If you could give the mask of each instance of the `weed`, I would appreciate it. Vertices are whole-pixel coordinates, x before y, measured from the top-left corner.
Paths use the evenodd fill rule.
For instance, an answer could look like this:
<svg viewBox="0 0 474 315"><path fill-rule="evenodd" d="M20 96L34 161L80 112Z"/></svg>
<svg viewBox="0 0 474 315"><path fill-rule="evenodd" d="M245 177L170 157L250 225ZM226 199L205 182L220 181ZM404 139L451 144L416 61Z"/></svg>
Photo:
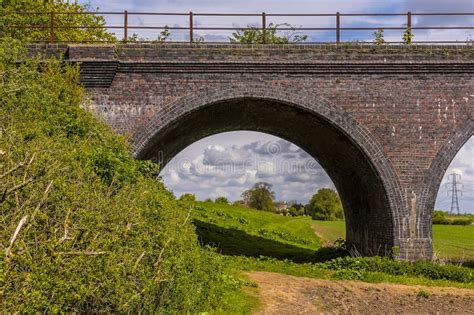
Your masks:
<svg viewBox="0 0 474 315"><path fill-rule="evenodd" d="M425 290L420 290L417 292L417 296L423 298L428 299L431 295L431 293Z"/></svg>

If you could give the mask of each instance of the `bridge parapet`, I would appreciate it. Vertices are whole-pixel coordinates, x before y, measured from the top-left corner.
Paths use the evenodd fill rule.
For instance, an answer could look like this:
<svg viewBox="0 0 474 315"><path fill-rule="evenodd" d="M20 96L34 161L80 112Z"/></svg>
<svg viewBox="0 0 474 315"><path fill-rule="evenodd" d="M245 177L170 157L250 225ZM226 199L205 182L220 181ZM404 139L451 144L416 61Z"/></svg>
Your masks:
<svg viewBox="0 0 474 315"><path fill-rule="evenodd" d="M109 87L117 72L139 73L194 72L260 73L319 74L364 74L441 73L474 73L474 46L466 45L422 45L418 46L392 45L381 46L362 44L343 44L339 45L321 44L254 45L224 44L166 44L161 44L77 45L41 44L27 46L29 55L62 56L67 61L81 63L81 81L87 87Z"/></svg>

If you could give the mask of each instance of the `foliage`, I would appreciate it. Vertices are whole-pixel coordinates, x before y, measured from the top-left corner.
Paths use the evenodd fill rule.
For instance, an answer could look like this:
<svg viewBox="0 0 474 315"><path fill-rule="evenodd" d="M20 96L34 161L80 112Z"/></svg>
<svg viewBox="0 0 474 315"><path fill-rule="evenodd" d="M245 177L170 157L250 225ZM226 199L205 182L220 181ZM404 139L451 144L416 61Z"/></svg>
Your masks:
<svg viewBox="0 0 474 315"><path fill-rule="evenodd" d="M253 208L260 210L269 211L274 212L275 210L273 201L274 197L274 193L271 189L273 185L263 182L259 182L254 185L251 189L247 190L242 193L242 197L247 205Z"/></svg>
<svg viewBox="0 0 474 315"><path fill-rule="evenodd" d="M414 263L394 260L387 257L360 257L356 258L348 257L340 257L325 263L320 264L326 268L336 270L349 270L369 272L380 272L393 275L421 276L429 279L440 280L446 280L464 283L470 283L474 281L474 275L471 269L452 265L439 265L429 261L418 261Z"/></svg>
<svg viewBox="0 0 474 315"><path fill-rule="evenodd" d="M313 219L318 220L323 220L327 221L334 220L339 220L343 219L343 209L341 201L336 191L329 188L321 188L311 199L308 207L311 215Z"/></svg>
<svg viewBox="0 0 474 315"><path fill-rule="evenodd" d="M432 223L435 224L450 224L450 222L447 217L448 217L448 214L446 212L438 210L434 210L433 213Z"/></svg>
<svg viewBox="0 0 474 315"><path fill-rule="evenodd" d="M225 264L221 257L209 249L200 249L189 215L189 210L179 207L173 197L156 178L156 167L148 162L137 161L129 155L126 141L78 105L84 103L82 90L77 84L78 69L52 59L42 64L32 59L16 66L16 60L20 59L21 45L13 40L2 40L0 44L0 265L0 309L6 313L142 313L198 313L222 306L222 296L235 290L233 284L223 280Z"/></svg>
<svg viewBox="0 0 474 315"><path fill-rule="evenodd" d="M227 198L225 197L219 197L215 199L215 203L218 204L222 204L226 205L230 203L229 202Z"/></svg>
<svg viewBox="0 0 474 315"><path fill-rule="evenodd" d="M288 209L286 214L291 216L294 217L299 216L303 216L305 214L304 209L305 208L298 208L297 206L293 205Z"/></svg>
<svg viewBox="0 0 474 315"><path fill-rule="evenodd" d="M427 299L431 296L431 293L425 290L420 290L417 292L417 296L420 297Z"/></svg>
<svg viewBox="0 0 474 315"><path fill-rule="evenodd" d="M74 13L95 12L91 7L79 3L60 0L52 0L48 1L42 0L21 1L17 0L3 0L0 6L0 28L2 28L1 37L11 37L25 42L42 41L51 41L50 27L51 14L17 14L12 12L69 12ZM54 33L54 39L59 42L68 41L116 41L115 35L111 34L104 28L105 22L104 17L94 14L54 14L54 21L55 28ZM32 25L39 26L46 26L43 28L33 28ZM8 26L15 25L20 26L16 29ZM74 28L60 28L65 26Z"/></svg>
<svg viewBox="0 0 474 315"><path fill-rule="evenodd" d="M413 32L412 34L412 29L409 27L407 27L403 35L402 39L404 44L407 45L412 45L413 40L414 36Z"/></svg>
<svg viewBox="0 0 474 315"><path fill-rule="evenodd" d="M162 43L166 42L169 38L171 34L167 25L165 25L164 29L159 33L156 39L151 40L148 38L139 37L138 34L134 33L126 39L128 43L142 42L161 43Z"/></svg>
<svg viewBox="0 0 474 315"><path fill-rule="evenodd" d="M383 29L379 29L373 33L374 39L373 43L374 42L377 45L382 45L386 43L384 37L384 31Z"/></svg>
<svg viewBox="0 0 474 315"><path fill-rule="evenodd" d="M433 224L452 225L470 225L473 223L474 219L472 216L467 216L450 215L445 211L438 210L434 210L433 215Z"/></svg>
<svg viewBox="0 0 474 315"><path fill-rule="evenodd" d="M233 43L258 44L258 43L277 44L283 44L304 42L308 39L308 35L302 34L298 34L295 27L287 23L277 24L270 23L267 27L265 31L265 38L261 28L249 25L243 30L238 30L232 34L229 38L230 42ZM291 30L281 35L278 34L278 28L282 28L280 27L288 28Z"/></svg>
<svg viewBox="0 0 474 315"><path fill-rule="evenodd" d="M188 203L192 203L196 202L196 198L194 194L190 193L185 193L181 195L179 199L180 201Z"/></svg>

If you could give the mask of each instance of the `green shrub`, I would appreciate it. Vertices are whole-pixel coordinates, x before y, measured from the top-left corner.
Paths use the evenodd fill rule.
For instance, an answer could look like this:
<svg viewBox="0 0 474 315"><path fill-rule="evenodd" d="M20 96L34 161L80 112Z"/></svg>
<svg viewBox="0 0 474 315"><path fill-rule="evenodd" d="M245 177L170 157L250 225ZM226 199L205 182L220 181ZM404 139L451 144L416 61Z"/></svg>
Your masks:
<svg viewBox="0 0 474 315"><path fill-rule="evenodd" d="M332 276L333 279L342 280L363 280L364 278L364 276L362 272L358 270L353 270L343 269L335 272Z"/></svg>
<svg viewBox="0 0 474 315"><path fill-rule="evenodd" d="M193 313L211 310L222 303L222 295L234 287L223 280L225 263L219 256L210 250L200 248L192 225L188 219L189 207L182 208L156 178L157 166L148 162L135 161L129 154L126 141L79 106L83 101L83 91L77 84L78 69L51 59L42 65L32 59L16 66L21 48L14 40L3 40L0 44L0 295L0 309L6 313L52 313L59 312L96 313Z"/></svg>
<svg viewBox="0 0 474 315"><path fill-rule="evenodd" d="M434 210L433 215L433 219L432 223L435 224L450 224L450 221L448 220L447 213L443 211L438 210Z"/></svg>
<svg viewBox="0 0 474 315"><path fill-rule="evenodd" d="M468 283L474 281L474 276L471 269L452 265L439 265L429 261L407 262L393 260L387 257L366 257L360 258L344 257L340 257L321 264L324 268L336 270L351 270L373 272L381 272L392 275L420 276L425 278L437 280L441 279L465 283Z"/></svg>
<svg viewBox="0 0 474 315"><path fill-rule="evenodd" d="M194 194L190 193L185 193L180 196L179 200L186 203L192 203L196 202L196 198Z"/></svg>
<svg viewBox="0 0 474 315"><path fill-rule="evenodd" d="M225 197L219 197L215 199L215 203L218 204L223 204L228 205L229 203L228 199Z"/></svg>
<svg viewBox="0 0 474 315"><path fill-rule="evenodd" d="M451 223L453 225L471 225L473 222L473 220L469 218L455 218L457 219L453 219Z"/></svg>

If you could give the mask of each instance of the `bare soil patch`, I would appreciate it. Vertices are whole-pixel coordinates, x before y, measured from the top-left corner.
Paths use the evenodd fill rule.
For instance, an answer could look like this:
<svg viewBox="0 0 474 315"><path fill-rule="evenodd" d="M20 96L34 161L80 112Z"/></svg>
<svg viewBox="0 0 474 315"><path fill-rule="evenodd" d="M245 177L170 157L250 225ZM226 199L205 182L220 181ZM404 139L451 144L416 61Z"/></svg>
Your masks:
<svg viewBox="0 0 474 315"><path fill-rule="evenodd" d="M377 284L349 281L335 281L296 277L276 273L264 272L254 272L246 274L250 280L258 283L261 306L255 314L360 314L433 314L437 313L446 314L474 314L474 290L445 287L412 286L392 284Z"/></svg>

